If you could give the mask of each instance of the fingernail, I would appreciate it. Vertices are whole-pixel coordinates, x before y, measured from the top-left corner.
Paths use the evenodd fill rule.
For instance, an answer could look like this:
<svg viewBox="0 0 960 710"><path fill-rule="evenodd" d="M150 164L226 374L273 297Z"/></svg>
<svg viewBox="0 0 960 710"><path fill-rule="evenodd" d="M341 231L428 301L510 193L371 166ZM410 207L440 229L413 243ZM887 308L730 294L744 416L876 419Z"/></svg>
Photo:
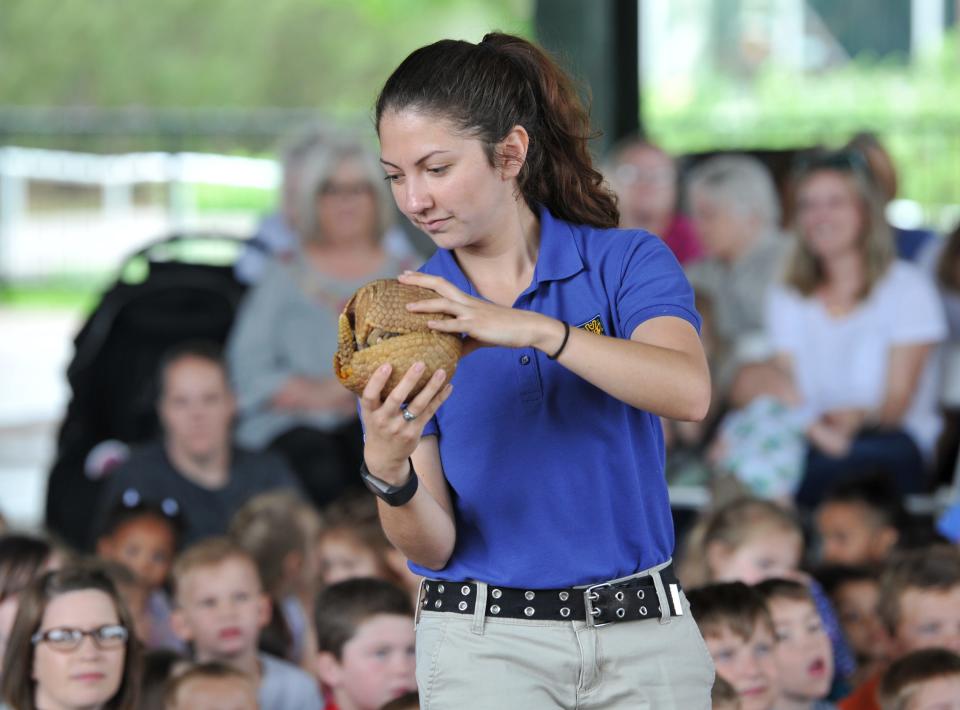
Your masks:
<svg viewBox="0 0 960 710"><path fill-rule="evenodd" d="M443 369L439 369L434 373L434 377L437 381L441 381L446 377L446 373Z"/></svg>
<svg viewBox="0 0 960 710"><path fill-rule="evenodd" d="M414 371L418 373L423 371L425 368L425 364L421 362L416 362L413 366Z"/></svg>
<svg viewBox="0 0 960 710"><path fill-rule="evenodd" d="M381 372L385 374L389 372L391 367L389 363L381 366L380 371Z"/></svg>
<svg viewBox="0 0 960 710"><path fill-rule="evenodd" d="M408 269L405 269L402 273L405 275L413 273L413 271Z"/></svg>

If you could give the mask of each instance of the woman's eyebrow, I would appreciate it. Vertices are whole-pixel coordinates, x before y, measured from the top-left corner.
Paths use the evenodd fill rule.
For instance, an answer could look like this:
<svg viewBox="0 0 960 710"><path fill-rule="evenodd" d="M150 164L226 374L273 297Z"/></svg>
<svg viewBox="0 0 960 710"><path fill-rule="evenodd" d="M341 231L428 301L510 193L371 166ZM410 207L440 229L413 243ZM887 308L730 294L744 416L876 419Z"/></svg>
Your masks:
<svg viewBox="0 0 960 710"><path fill-rule="evenodd" d="M438 154L451 152L447 150L435 150L428 153L416 161L414 165L419 165L431 157ZM385 160L381 156L380 161L383 165L387 165L399 169L399 166Z"/></svg>

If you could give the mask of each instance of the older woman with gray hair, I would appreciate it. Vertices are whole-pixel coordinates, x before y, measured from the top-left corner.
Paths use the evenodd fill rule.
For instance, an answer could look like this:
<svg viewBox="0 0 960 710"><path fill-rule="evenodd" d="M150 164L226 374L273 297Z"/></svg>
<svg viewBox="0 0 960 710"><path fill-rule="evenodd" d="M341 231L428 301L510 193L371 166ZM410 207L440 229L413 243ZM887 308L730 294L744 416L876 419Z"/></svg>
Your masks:
<svg viewBox="0 0 960 710"><path fill-rule="evenodd" d="M764 336L764 306L766 291L779 275L789 242L779 233L780 205L777 191L769 172L760 161L750 156L730 154L710 158L693 167L687 178L687 190L691 214L707 254L706 258L686 267L687 275L699 297L709 302L712 317L711 330L716 339L727 346L716 365L715 375L721 396L727 394L741 365L765 359L772 355Z"/></svg>
<svg viewBox="0 0 960 710"><path fill-rule="evenodd" d="M317 146L304 160L299 192L294 206L300 245L294 256L272 262L243 305L226 349L238 402L239 420L236 438L241 445L255 449L271 448L286 457L316 504L322 505L336 498L354 479L362 457L362 442L354 397L333 377L331 365L337 338L337 318L345 303L357 288L373 279L393 277L416 264L392 256L382 242L392 223L393 209L380 167L369 152L356 143L329 141Z"/></svg>

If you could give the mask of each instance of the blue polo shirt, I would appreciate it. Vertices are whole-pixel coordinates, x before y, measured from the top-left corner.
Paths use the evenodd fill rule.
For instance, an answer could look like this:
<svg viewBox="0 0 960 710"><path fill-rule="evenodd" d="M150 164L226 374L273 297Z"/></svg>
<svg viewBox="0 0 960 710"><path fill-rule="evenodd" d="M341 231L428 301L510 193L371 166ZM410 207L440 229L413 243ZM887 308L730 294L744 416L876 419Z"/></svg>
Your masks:
<svg viewBox="0 0 960 710"><path fill-rule="evenodd" d="M478 580L501 586L546 589L592 583L628 575L666 561L673 554L674 534L664 473L664 443L658 417L613 398L533 348L483 348L462 359L453 378L454 392L427 426L423 435L437 435L444 473L451 488L458 536L451 559L441 571L411 565L416 573L444 580ZM540 209L541 243L532 283L517 299L514 308L539 312L606 336L628 338L640 323L659 316L676 316L700 327L692 290L674 256L660 238L643 231L604 229L567 223ZM439 249L421 270L444 277L465 292L479 296L449 251Z"/></svg>

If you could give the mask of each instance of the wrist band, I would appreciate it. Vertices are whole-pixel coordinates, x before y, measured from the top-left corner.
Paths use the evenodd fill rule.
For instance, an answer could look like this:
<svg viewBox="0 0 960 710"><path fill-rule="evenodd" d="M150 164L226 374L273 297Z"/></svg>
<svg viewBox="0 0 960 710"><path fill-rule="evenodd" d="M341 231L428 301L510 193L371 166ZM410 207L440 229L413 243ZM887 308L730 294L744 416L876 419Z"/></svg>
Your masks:
<svg viewBox="0 0 960 710"><path fill-rule="evenodd" d="M563 322L564 328L564 336L562 342L559 347L555 353L551 355L547 354L548 359L552 360L556 360L558 358L565 348L570 334L570 326L567 322Z"/></svg>

